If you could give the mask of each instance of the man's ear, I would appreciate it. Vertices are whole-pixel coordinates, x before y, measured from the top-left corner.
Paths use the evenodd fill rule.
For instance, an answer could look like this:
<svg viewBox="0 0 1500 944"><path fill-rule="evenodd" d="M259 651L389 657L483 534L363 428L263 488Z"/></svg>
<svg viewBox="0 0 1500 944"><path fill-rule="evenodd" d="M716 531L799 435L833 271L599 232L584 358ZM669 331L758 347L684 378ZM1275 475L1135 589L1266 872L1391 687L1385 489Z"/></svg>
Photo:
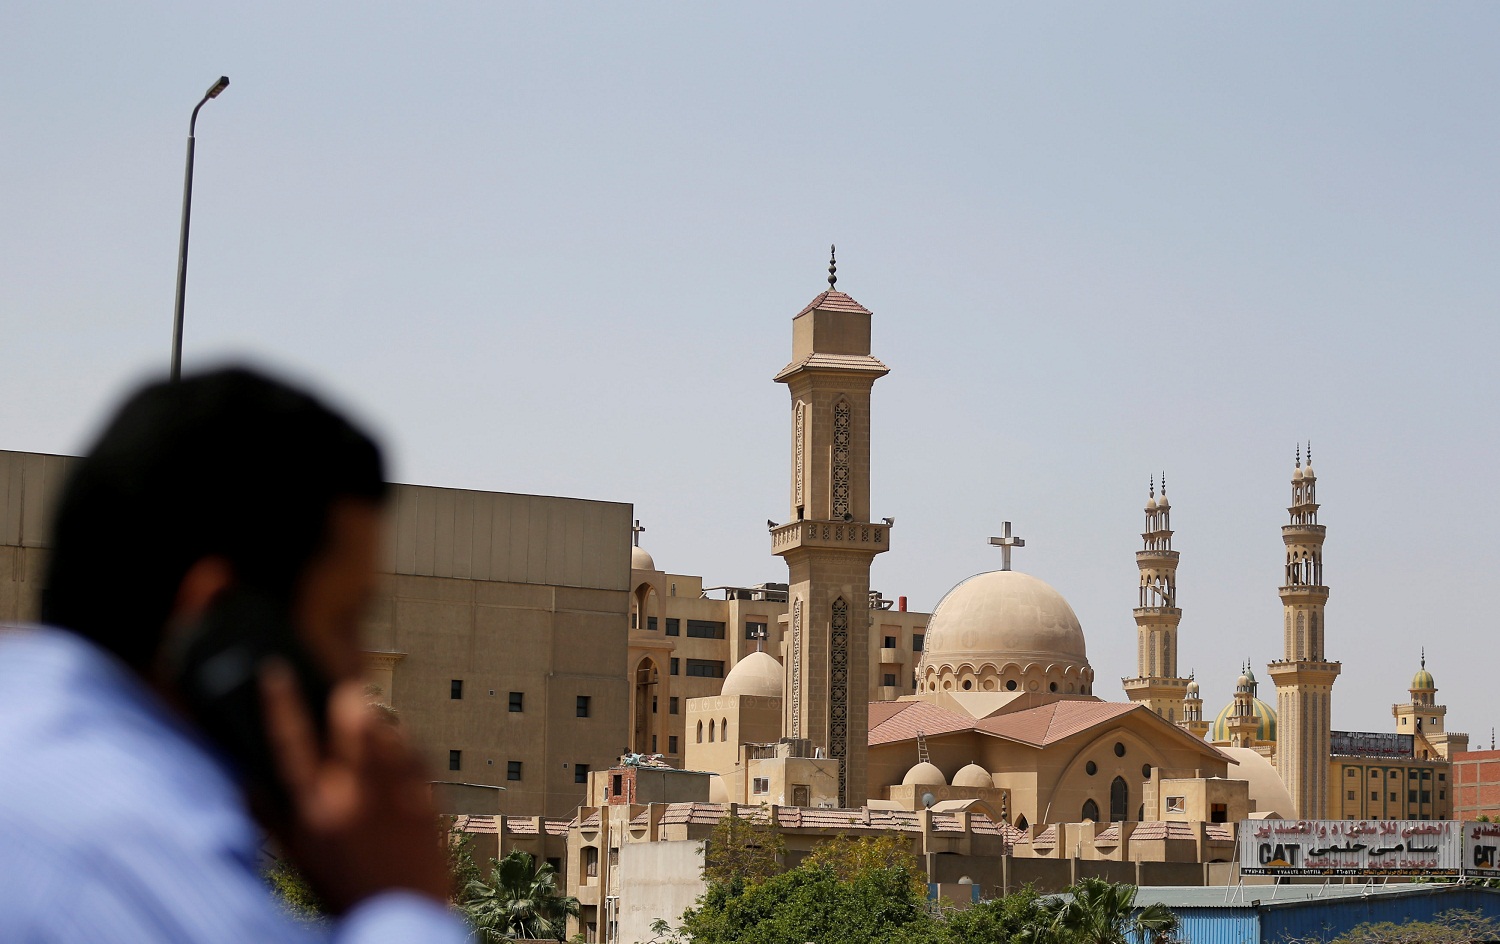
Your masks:
<svg viewBox="0 0 1500 944"><path fill-rule="evenodd" d="M234 573L229 561L219 556L209 556L198 560L188 569L179 585L168 626L178 626L197 623L218 596L234 582Z"/></svg>

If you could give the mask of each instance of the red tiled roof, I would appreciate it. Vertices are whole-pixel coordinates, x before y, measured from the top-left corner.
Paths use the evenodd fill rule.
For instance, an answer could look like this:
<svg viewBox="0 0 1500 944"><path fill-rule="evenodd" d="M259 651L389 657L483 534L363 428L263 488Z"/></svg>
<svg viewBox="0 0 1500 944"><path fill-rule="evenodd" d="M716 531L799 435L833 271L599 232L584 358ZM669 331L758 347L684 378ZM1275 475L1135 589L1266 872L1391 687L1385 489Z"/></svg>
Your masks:
<svg viewBox="0 0 1500 944"><path fill-rule="evenodd" d="M920 832L919 813L914 811L853 808L776 807L777 822L785 829L806 829L845 832ZM727 805L706 803L675 803L669 805L659 821L664 825L696 824L711 825L718 822L727 812ZM1012 842L1024 841L1024 835L1013 827L998 824L982 813L970 814L969 827L973 833L985 835L1003 835ZM933 813L932 827L935 832L962 832L962 816L956 813ZM759 807L739 806L738 815L748 818L758 818L765 815Z"/></svg>
<svg viewBox="0 0 1500 944"><path fill-rule="evenodd" d="M1050 825L1032 840L1032 846L1055 846L1058 840L1057 837L1058 831L1057 824Z"/></svg>
<svg viewBox="0 0 1500 944"><path fill-rule="evenodd" d="M873 729L889 718L905 709L909 703L889 701L891 702L869 702L869 728Z"/></svg>
<svg viewBox="0 0 1500 944"><path fill-rule="evenodd" d="M1117 845L1121 837L1121 827L1119 823L1115 822L1106 829L1096 835L1094 840L1096 845Z"/></svg>
<svg viewBox="0 0 1500 944"><path fill-rule="evenodd" d="M455 828L463 832L479 834L494 834L498 830L497 817L490 815L460 815L455 817L454 824Z"/></svg>
<svg viewBox="0 0 1500 944"><path fill-rule="evenodd" d="M975 728L986 733L1039 747L1050 745L1138 709L1138 705L1085 701L1060 701L1048 705L983 719L974 724Z"/></svg>
<svg viewBox="0 0 1500 944"><path fill-rule="evenodd" d="M867 314L873 314L869 310L845 293L834 290L821 292L799 312L798 316L815 309L838 311L849 311Z"/></svg>
<svg viewBox="0 0 1500 944"><path fill-rule="evenodd" d="M885 707L892 704L888 702L872 703L868 739L870 745L888 744L913 739L919 730L927 737L974 729L974 720L967 715L949 711L926 702L915 702L894 703L899 710L885 714Z"/></svg>

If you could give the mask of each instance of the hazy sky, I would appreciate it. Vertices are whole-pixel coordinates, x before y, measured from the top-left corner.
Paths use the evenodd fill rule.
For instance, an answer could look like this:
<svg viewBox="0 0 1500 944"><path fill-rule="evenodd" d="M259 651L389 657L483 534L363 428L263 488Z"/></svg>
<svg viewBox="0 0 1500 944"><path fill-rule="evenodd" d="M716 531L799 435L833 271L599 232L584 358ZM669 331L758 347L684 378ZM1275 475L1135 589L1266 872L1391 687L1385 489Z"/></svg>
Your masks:
<svg viewBox="0 0 1500 944"><path fill-rule="evenodd" d="M403 482L633 501L658 565L717 584L786 579L763 525L787 516L788 393L770 379L789 360L790 318L823 286L829 243L839 244L840 286L874 311L874 350L893 370L875 386L873 514L896 516L892 551L876 560L873 585L929 610L956 581L999 564L985 540L1008 518L1028 543L1015 562L1067 595L1084 625L1102 696L1121 698L1117 678L1135 674L1135 562L1148 475L1167 471L1180 553L1181 666L1197 669L1209 711L1228 701L1241 659L1252 659L1274 704L1264 664L1280 655L1282 541L1294 445L1312 439L1327 532L1328 654L1345 665L1333 695L1336 727L1388 731L1425 643L1451 724L1489 746L1500 539L1497 423L1500 7L1472 4L599 4L7 4L0 8L0 449L77 452L111 400L168 364L186 123L194 102L221 72L233 85L200 115L185 356L188 367L244 356L314 380L383 433Z"/></svg>

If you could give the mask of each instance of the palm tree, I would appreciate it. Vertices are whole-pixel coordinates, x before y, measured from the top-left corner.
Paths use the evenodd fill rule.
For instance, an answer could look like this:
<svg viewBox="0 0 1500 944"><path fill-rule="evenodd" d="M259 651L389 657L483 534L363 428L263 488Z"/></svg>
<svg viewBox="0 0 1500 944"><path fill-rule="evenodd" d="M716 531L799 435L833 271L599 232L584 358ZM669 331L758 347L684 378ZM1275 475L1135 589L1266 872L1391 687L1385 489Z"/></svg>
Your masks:
<svg viewBox="0 0 1500 944"><path fill-rule="evenodd" d="M478 932L477 938L482 944L523 939L564 940L566 917L579 915L579 900L559 892L555 869L547 863L538 864L533 856L521 850L514 850L500 860L491 859L492 873L488 882L479 879L471 880L465 891L463 908Z"/></svg>
<svg viewBox="0 0 1500 944"><path fill-rule="evenodd" d="M1137 887L1127 884L1116 884L1097 878L1083 878L1071 888L1071 898L1055 910L1051 929L1054 940L1076 941L1080 944L1129 944L1134 939L1153 944L1166 944L1174 940L1179 924L1177 917L1162 904L1150 905L1133 914Z"/></svg>

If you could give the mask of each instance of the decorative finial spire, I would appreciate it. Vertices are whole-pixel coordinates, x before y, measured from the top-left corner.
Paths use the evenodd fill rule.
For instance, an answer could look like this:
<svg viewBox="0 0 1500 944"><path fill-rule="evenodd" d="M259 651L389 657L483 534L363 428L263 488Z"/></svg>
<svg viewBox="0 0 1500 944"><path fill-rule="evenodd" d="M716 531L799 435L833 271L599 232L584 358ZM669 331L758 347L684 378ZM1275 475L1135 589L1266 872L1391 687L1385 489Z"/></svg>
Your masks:
<svg viewBox="0 0 1500 944"><path fill-rule="evenodd" d="M836 290L835 288L837 280L836 267L836 247L831 244L830 249L830 259L828 282L830 291Z"/></svg>
<svg viewBox="0 0 1500 944"><path fill-rule="evenodd" d="M1164 470L1161 474L1161 490L1163 495L1165 495L1167 487L1165 478L1165 474Z"/></svg>
<svg viewBox="0 0 1500 944"><path fill-rule="evenodd" d="M1421 656L1420 663L1422 669L1425 669L1425 646L1421 648Z"/></svg>
<svg viewBox="0 0 1500 944"><path fill-rule="evenodd" d="M1310 440L1308 440L1306 446L1306 454L1307 462L1308 466L1311 466L1311 447Z"/></svg>
<svg viewBox="0 0 1500 944"><path fill-rule="evenodd" d="M1150 478L1149 491L1150 497L1154 498L1156 493L1155 492L1155 480L1154 475Z"/></svg>
<svg viewBox="0 0 1500 944"><path fill-rule="evenodd" d="M1301 444L1298 444L1297 448L1296 457L1296 468L1301 468Z"/></svg>

